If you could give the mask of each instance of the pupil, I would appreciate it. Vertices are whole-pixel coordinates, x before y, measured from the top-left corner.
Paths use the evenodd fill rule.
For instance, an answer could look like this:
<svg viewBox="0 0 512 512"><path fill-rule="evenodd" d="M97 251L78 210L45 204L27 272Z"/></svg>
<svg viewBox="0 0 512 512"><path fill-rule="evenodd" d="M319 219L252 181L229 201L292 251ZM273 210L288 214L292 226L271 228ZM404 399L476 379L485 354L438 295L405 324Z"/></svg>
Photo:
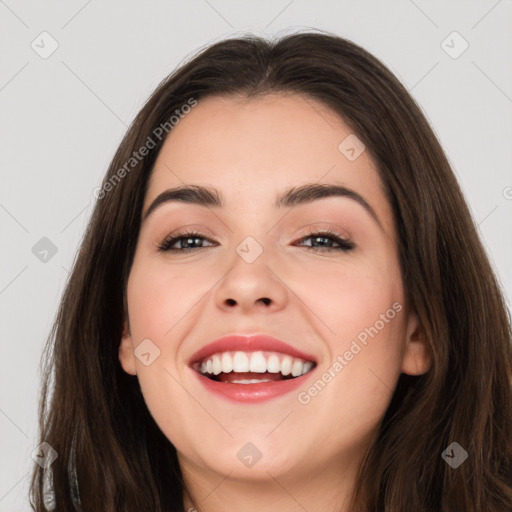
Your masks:
<svg viewBox="0 0 512 512"><path fill-rule="evenodd" d="M319 240L321 241L320 245L327 245L326 241L327 243L329 240L328 238L324 237L316 237L317 242Z"/></svg>
<svg viewBox="0 0 512 512"><path fill-rule="evenodd" d="M193 242L191 244L191 241L197 241L198 240L197 236L196 238L190 238L184 239L184 244L187 248L191 245L193 245Z"/></svg>

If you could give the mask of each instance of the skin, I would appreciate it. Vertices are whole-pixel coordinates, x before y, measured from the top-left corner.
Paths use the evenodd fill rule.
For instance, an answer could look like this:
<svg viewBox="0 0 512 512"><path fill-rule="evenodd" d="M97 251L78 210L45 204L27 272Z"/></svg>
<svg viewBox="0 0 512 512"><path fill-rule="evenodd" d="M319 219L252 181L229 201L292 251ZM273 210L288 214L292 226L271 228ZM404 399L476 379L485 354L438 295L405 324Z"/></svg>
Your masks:
<svg viewBox="0 0 512 512"><path fill-rule="evenodd" d="M146 194L143 213L163 190L186 183L218 188L226 204L221 209L174 202L160 206L143 222L127 287L128 314L118 355L124 371L137 376L149 410L166 437L175 445L190 497L185 494L185 505L201 511L259 511L348 510L347 503L359 463L386 410L401 371L415 376L427 371L430 364L423 332L414 311L406 304L396 245L396 233L391 209L368 150L352 162L337 147L352 131L336 114L315 100L294 94L276 94L253 99L218 97L205 98L173 128L159 155ZM199 348L226 334L268 333L316 357L319 364L301 389L259 404L236 404L206 391L186 363ZM365 198L375 212L380 224L357 202L347 197L332 197L282 210L274 208L275 197L289 187L318 182L347 186ZM403 308L381 328L324 388L306 404L298 402L297 393L305 391L345 353L359 334L374 324L396 302ZM188 225L207 238L197 241L195 251L183 253L158 252L157 247L169 234ZM311 245L320 246L317 238L304 238L328 227L355 243L353 251L312 252ZM261 255L250 264L240 257L235 248L249 235L264 249ZM148 367L135 357L134 349L148 337L161 353ZM247 442L254 443L263 457L249 469L236 456Z"/></svg>

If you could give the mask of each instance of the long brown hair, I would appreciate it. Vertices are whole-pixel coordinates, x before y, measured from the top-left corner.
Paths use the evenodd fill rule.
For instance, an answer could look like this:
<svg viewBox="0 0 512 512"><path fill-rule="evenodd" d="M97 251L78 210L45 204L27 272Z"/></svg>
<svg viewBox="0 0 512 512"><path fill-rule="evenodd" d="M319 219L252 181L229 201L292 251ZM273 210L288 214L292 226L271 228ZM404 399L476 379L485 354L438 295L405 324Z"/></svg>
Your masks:
<svg viewBox="0 0 512 512"><path fill-rule="evenodd" d="M183 105L210 95L241 95L249 98L274 92L290 92L318 100L338 114L366 146L376 164L392 208L398 237L400 263L408 302L416 311L429 343L432 362L429 372L417 378L401 374L395 393L360 469L351 510L359 512L502 512L512 510L512 350L510 321L502 294L458 184L439 143L417 104L398 80L378 59L348 40L323 31L307 31L269 41L251 34L224 40L202 49L160 84L130 126L111 163L70 276L42 358L43 381L40 408L40 442L48 442L59 455L47 470L35 464L30 497L34 511L44 512L43 490L59 511L183 511L183 482L175 448L160 430L146 407L137 378L123 372L117 356L122 333L127 281L138 237L143 202L149 177L165 137L155 135ZM467 460L454 470L441 455L455 441L469 454ZM151 138L155 145L143 159L129 160Z"/></svg>

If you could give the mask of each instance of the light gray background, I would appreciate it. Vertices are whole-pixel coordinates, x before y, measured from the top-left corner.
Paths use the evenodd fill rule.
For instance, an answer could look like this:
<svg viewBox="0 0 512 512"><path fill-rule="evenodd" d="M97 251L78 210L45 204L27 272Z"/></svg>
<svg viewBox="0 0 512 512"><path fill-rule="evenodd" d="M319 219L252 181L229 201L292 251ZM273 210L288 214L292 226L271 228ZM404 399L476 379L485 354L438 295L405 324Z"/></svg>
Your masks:
<svg viewBox="0 0 512 512"><path fill-rule="evenodd" d="M508 298L512 297L512 247L510 223L512 216L512 6L511 0L449 1L406 0L386 1L242 1L226 0L158 1L86 1L48 2L0 0L1 31L0 94L1 177L0 204L2 251L0 270L0 458L0 511L16 512L29 510L27 494L31 455L37 443L37 399L40 387L39 357L94 202L93 189L98 186L127 126L158 82L199 47L246 30L261 35L283 34L310 27L329 30L362 45L390 67L420 103L446 151L464 191L493 264ZM467 50L455 60L446 53L440 44L455 30L470 44ZM58 247L58 252L44 264L32 252L32 247L45 235ZM31 48L32 41L48 50L50 41L39 36L45 30L58 42L58 49L45 60ZM460 40L444 43L460 50Z"/></svg>

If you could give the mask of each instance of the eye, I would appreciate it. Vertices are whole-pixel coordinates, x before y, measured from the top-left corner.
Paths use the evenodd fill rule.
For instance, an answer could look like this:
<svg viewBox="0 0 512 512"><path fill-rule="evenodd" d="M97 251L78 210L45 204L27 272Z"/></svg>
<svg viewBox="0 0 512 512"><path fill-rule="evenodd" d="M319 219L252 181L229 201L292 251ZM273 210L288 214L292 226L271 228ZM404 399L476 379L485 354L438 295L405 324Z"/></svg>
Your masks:
<svg viewBox="0 0 512 512"><path fill-rule="evenodd" d="M339 251L348 252L355 248L355 244L344 238L335 232L330 230L323 230L325 231L311 233L305 237L301 238L299 242L311 239L312 241L311 245L307 246L309 250L316 252L326 252ZM318 247L314 246L313 243L319 243ZM332 245L333 241L337 246Z"/></svg>
<svg viewBox="0 0 512 512"><path fill-rule="evenodd" d="M300 239L299 242L303 242L310 239L313 241L309 246L305 245L308 249L314 252L326 252L339 251L348 252L354 248L355 244L344 238L335 232L330 230L325 230L320 232L314 232ZM186 231L177 234L173 234L162 241L158 246L158 250L162 252L188 252L204 248L206 247L200 245L202 241L207 241L213 245L216 243L196 231ZM314 246L313 243L319 243L319 246ZM178 244L182 247L173 247Z"/></svg>
<svg viewBox="0 0 512 512"><path fill-rule="evenodd" d="M165 252L188 252L203 248L200 246L194 246L202 240L212 242L211 240L201 235L200 233L191 231L186 231L181 233L174 233L162 241L158 246L158 251ZM182 247L172 247L179 243Z"/></svg>

